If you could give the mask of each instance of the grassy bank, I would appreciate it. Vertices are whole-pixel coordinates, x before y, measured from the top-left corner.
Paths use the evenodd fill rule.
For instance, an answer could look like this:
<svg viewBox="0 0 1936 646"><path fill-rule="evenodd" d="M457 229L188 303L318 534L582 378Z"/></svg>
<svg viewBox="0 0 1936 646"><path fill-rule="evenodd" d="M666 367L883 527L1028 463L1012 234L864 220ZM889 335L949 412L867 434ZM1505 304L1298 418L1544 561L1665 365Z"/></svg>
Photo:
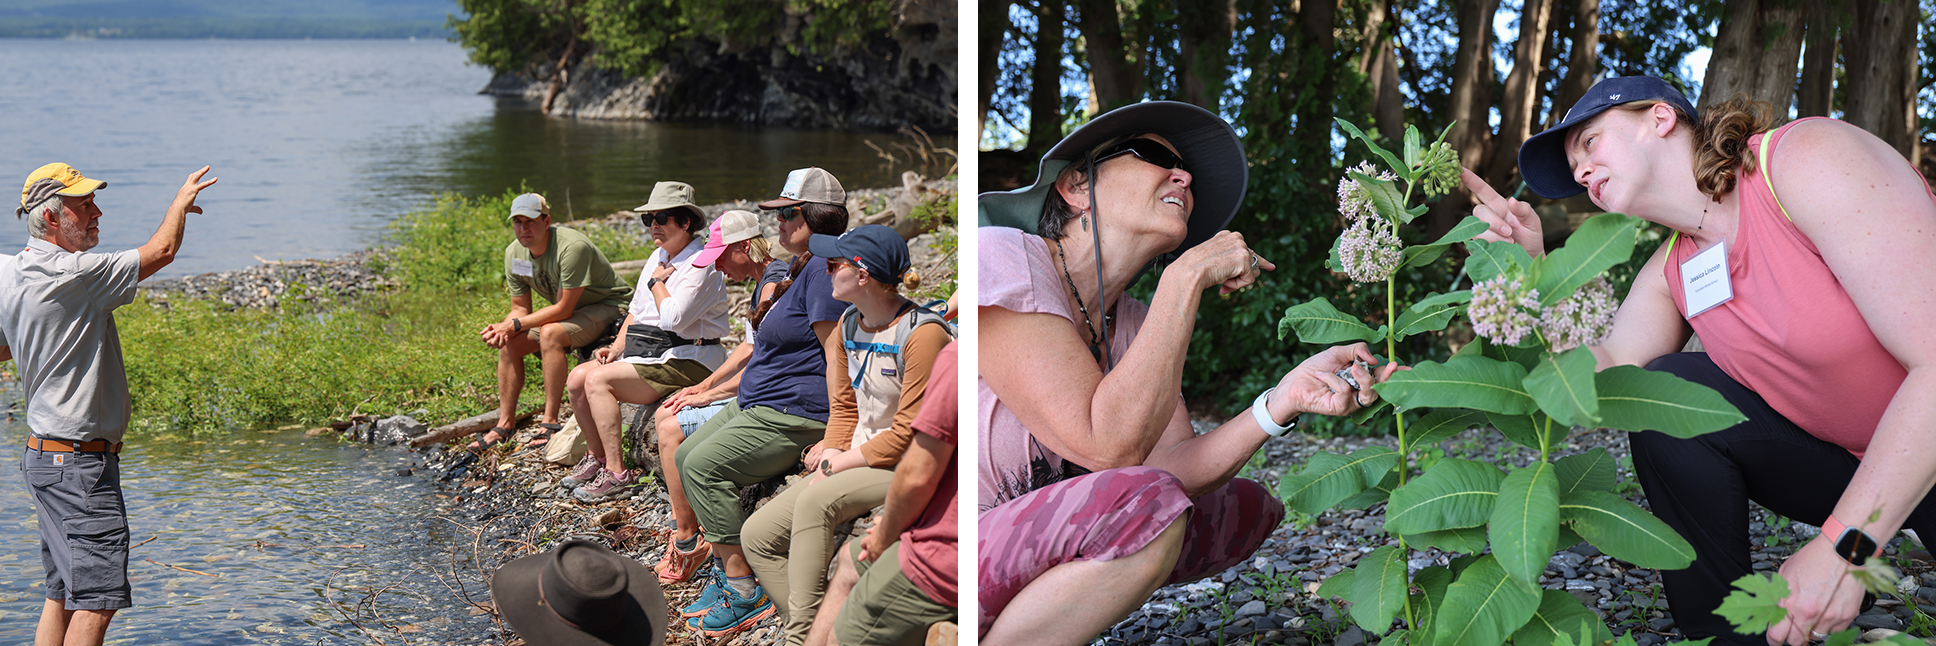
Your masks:
<svg viewBox="0 0 1936 646"><path fill-rule="evenodd" d="M503 217L515 192L488 199L441 198L431 207L404 216L391 225L395 249L380 270L401 281L402 288L329 309L287 305L279 309L227 309L215 301L174 299L166 309L138 302L117 312L133 398L138 432L203 432L293 424L316 425L360 412L386 415L423 408L433 424L479 413L495 406L494 353L478 341L477 330L502 317L508 303L502 287L502 252L512 235ZM652 249L650 241L599 227L584 228L613 261L645 258ZM539 400L535 359L526 400Z"/></svg>
<svg viewBox="0 0 1936 646"><path fill-rule="evenodd" d="M513 237L503 215L518 191L509 191L488 200L445 196L428 208L402 216L391 225L394 248L376 268L402 285L397 290L369 295L348 305L308 306L296 298L283 298L281 309L228 308L217 301L173 298L165 308L151 305L146 299L116 311L134 400L137 433L197 433L298 424L315 426L356 413L386 415L423 409L433 426L495 408L495 352L481 344L476 333L483 325L500 320L509 305L502 283L503 249ZM653 248L648 238L597 225L573 226L586 233L613 262L646 258ZM943 296L954 291L953 271L925 280L920 294ZM530 358L525 403L541 402L537 360ZM954 237L938 241L952 255Z"/></svg>

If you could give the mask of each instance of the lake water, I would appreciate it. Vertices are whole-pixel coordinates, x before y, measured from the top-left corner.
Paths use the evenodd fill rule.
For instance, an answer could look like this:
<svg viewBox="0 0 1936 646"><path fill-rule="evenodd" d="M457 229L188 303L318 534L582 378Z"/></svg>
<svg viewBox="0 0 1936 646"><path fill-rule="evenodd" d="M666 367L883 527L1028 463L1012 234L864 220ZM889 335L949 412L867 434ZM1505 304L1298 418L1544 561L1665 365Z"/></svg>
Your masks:
<svg viewBox="0 0 1936 646"><path fill-rule="evenodd" d="M890 167L867 143L886 148L907 138L893 133L855 133L709 125L548 119L527 103L476 94L490 79L489 70L469 65L459 45L440 41L344 41L32 40L0 39L0 78L8 79L8 90L0 93L0 192L10 209L19 203L12 188L43 163L61 160L110 185L95 198L105 213L99 252L133 248L147 241L186 175L206 164L221 181L198 200L208 213L191 217L182 253L158 278L241 268L263 259L330 258L382 242L387 222L445 192L492 196L523 185L548 195L556 215L590 217L643 204L654 181L677 180L693 184L702 203L771 198L792 168L815 165L830 169L849 188L897 186L905 164Z"/></svg>

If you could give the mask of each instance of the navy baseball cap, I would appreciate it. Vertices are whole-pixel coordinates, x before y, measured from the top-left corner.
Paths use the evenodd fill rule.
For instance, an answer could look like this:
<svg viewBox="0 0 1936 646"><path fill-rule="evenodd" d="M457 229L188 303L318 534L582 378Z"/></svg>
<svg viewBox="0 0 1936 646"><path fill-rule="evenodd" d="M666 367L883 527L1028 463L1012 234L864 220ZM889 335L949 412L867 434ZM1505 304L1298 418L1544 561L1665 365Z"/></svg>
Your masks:
<svg viewBox="0 0 1936 646"><path fill-rule="evenodd" d="M1678 108L1691 120L1698 120L1699 116L1695 108L1680 91L1659 78L1646 76L1608 78L1597 83L1567 113L1559 124L1527 139L1519 149L1518 160L1521 176L1533 191L1549 199L1560 199L1583 193L1585 188L1576 182L1565 152L1566 133L1573 126L1590 119L1617 105L1641 100L1660 100Z"/></svg>
<svg viewBox="0 0 1936 646"><path fill-rule="evenodd" d="M851 261L875 280L887 284L900 284L902 275L910 268L911 261L906 243L893 228L882 225L861 225L839 236L816 234L809 239L809 250L815 257L831 259L836 258Z"/></svg>

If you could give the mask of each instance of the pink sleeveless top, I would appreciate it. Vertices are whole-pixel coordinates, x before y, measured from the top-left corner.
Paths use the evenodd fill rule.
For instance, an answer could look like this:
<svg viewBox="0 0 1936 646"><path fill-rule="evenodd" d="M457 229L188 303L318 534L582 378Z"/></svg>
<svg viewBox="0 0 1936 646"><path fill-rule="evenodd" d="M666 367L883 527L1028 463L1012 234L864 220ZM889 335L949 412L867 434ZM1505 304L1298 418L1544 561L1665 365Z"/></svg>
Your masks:
<svg viewBox="0 0 1936 646"><path fill-rule="evenodd" d="M1841 284L1821 256L1815 245L1793 226L1765 179L1768 156L1761 152L1764 145L1772 147L1795 122L1750 139L1749 144L1762 161L1756 172L1740 176L1735 187L1740 200L1740 223L1727 257L1734 298L1688 320L1712 360L1727 374L1765 399L1772 407L1811 435L1845 448L1858 457L1863 455L1885 410L1906 377L1906 369L1879 342ZM1667 256L1666 277L1675 306L1686 316L1680 266L1701 249L1677 236Z"/></svg>

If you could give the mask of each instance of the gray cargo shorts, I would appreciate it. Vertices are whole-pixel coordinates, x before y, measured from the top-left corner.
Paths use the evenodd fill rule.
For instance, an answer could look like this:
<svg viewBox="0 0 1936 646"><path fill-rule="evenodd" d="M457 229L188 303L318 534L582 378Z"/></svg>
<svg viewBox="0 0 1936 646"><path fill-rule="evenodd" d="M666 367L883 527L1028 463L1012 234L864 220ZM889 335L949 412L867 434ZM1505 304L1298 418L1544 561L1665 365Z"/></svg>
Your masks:
<svg viewBox="0 0 1936 646"><path fill-rule="evenodd" d="M127 573L129 542L125 505L120 487L118 455L102 452L56 452L25 449L21 472L36 507L41 538L41 554L46 573L46 599L64 601L66 610L110 610L131 607L131 587Z"/></svg>

